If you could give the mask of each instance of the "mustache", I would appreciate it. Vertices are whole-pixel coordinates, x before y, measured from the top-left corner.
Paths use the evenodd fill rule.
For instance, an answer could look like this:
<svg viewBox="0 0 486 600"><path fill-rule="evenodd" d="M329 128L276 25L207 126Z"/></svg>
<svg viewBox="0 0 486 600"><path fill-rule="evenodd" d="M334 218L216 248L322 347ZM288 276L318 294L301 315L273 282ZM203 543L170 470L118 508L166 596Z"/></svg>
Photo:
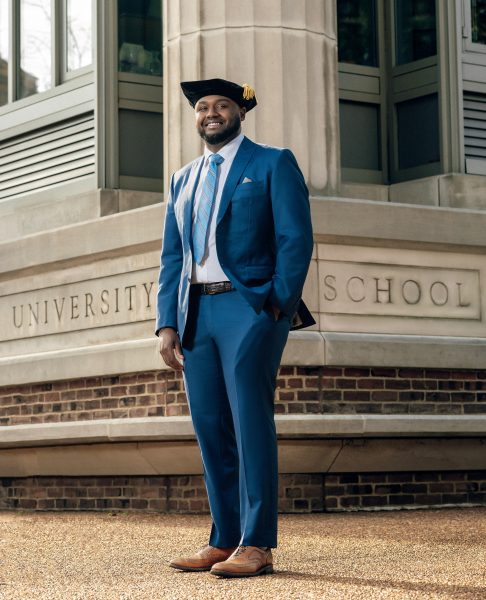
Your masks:
<svg viewBox="0 0 486 600"><path fill-rule="evenodd" d="M208 143L213 145L221 143L232 137L236 133L240 130L241 126L241 120L238 114L234 119L228 126L224 131L212 133L208 133L204 131L203 127L198 128L198 132L201 138ZM217 122L216 120L211 122Z"/></svg>

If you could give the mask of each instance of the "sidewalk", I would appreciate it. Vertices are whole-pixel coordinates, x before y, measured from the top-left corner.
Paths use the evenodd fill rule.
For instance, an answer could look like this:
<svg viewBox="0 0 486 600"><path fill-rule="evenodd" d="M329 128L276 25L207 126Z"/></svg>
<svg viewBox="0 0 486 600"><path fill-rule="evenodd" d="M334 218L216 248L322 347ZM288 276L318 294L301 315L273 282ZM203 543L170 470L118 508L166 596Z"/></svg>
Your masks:
<svg viewBox="0 0 486 600"><path fill-rule="evenodd" d="M486 599L486 508L455 509L303 515L285 515L280 517L280 548L274 553L276 571L274 575L248 579L222 580L205 573L181 573L169 568L166 564L171 557L190 552L205 544L209 526L209 517L156 514L57 513L0 512L0 599L5 600L74 600L283 599L418 599Z"/></svg>

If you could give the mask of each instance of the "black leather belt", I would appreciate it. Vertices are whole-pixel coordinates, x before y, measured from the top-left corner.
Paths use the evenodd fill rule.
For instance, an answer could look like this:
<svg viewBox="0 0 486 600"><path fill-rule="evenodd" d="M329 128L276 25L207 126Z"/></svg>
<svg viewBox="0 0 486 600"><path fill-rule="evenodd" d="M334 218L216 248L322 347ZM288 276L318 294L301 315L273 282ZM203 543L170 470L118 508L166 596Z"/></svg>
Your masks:
<svg viewBox="0 0 486 600"><path fill-rule="evenodd" d="M227 292L232 291L235 289L230 281L224 281L220 282L208 283L191 284L190 288L192 293L195 293L199 295L213 295Z"/></svg>

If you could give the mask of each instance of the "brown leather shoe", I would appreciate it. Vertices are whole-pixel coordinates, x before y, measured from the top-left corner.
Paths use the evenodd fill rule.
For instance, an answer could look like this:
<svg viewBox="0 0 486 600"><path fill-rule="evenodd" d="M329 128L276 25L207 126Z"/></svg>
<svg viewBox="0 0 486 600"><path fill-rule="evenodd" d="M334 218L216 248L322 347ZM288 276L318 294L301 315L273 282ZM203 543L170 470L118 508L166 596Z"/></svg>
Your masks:
<svg viewBox="0 0 486 600"><path fill-rule="evenodd" d="M195 555L188 557L184 557L173 560L168 565L173 568L185 571L209 571L214 564L220 561L224 561L234 552L235 548L218 548L208 545L198 551Z"/></svg>
<svg viewBox="0 0 486 600"><path fill-rule="evenodd" d="M258 547L250 546L239 546L226 561L214 564L210 572L213 575L225 577L247 577L273 573L273 559L271 549L263 550Z"/></svg>

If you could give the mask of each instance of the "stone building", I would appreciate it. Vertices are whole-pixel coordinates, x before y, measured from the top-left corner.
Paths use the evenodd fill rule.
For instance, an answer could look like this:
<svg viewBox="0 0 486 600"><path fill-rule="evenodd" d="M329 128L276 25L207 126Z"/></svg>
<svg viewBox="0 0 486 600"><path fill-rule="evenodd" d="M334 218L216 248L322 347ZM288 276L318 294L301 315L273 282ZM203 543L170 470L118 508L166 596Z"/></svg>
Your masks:
<svg viewBox="0 0 486 600"><path fill-rule="evenodd" d="M190 107L181 98L178 81L218 76L254 85L260 105L245 120L244 132L255 141L292 148L299 160L311 194L315 247L304 296L318 323L313 329L291 333L279 375L275 409L280 442L281 508L284 512L486 503L486 0L111 0L81 3L69 0L0 0L0 508L71 509L207 510L200 463L181 380L162 365L153 331L156 281L169 174L201 152Z"/></svg>

